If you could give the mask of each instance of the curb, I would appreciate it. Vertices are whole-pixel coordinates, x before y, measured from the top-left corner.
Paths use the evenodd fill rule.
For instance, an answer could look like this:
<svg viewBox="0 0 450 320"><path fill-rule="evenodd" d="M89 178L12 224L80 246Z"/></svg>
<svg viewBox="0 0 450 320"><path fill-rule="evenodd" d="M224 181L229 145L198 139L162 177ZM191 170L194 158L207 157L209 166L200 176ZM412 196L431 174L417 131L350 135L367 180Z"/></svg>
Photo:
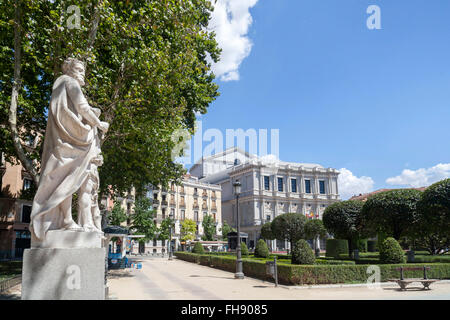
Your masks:
<svg viewBox="0 0 450 320"><path fill-rule="evenodd" d="M336 288L342 288L363 287L367 287L367 286L366 282L362 284L344 284L322 285L311 285L299 286L295 286L277 285L280 287L288 290L299 289L315 289ZM374 286L378 286L378 285L382 287L391 286L397 286L397 284L393 282L380 282L378 283L373 283L370 285ZM440 281L435 283L435 284L450 283L450 280L440 280Z"/></svg>

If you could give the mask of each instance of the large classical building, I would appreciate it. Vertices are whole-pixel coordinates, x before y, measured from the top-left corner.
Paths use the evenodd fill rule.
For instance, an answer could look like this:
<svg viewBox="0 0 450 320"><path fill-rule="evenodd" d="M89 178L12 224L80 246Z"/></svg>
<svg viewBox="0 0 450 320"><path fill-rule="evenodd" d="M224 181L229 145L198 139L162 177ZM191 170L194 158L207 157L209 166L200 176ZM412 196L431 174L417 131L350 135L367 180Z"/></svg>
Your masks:
<svg viewBox="0 0 450 320"><path fill-rule="evenodd" d="M167 218L172 214L175 221L175 226L173 235L174 243L177 248L180 244L180 238L181 224L184 220L189 219L195 221L197 226L196 240L200 240L203 234L202 222L204 217L208 215L212 216L216 224L216 231L217 235L221 235L222 220L221 203L221 187L218 185L200 182L198 178L190 175L185 175L182 180L180 185L171 184L168 190L159 188L155 188L149 192L156 213L155 222L159 226L163 220ZM145 244L145 249L142 244L138 250L142 253L167 253L167 242L159 240L154 240Z"/></svg>
<svg viewBox="0 0 450 320"><path fill-rule="evenodd" d="M230 148L221 153L202 159L190 168L191 174L199 177L201 182L217 184L222 187L222 213L223 221L234 227L236 226L236 200L232 185L238 179L242 184L239 200L240 224L242 232L248 233L248 246L253 248L260 237L260 229L263 224L272 220L277 216L284 213L293 212L301 213L312 219L321 219L325 208L331 204L340 200L339 196L337 178L339 173L336 169L323 167L317 164L284 162L270 156L260 157L245 152L237 148ZM274 250L289 249L289 243L283 240L275 240L269 243Z"/></svg>

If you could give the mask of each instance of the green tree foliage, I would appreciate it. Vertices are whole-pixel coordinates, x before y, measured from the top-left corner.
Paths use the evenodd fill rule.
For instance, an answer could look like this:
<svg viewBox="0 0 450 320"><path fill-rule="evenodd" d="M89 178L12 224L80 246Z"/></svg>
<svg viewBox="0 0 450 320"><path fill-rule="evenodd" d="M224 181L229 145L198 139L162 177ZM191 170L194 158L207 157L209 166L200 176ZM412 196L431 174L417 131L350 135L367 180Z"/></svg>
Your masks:
<svg viewBox="0 0 450 320"><path fill-rule="evenodd" d="M397 240L391 237L389 237L384 240L379 249L380 251L380 263L393 264L406 263L406 260L404 252L401 247Z"/></svg>
<svg viewBox="0 0 450 320"><path fill-rule="evenodd" d="M231 232L236 232L236 229L235 229L228 225L226 221L224 221L221 229L222 235L222 236L223 241L228 241L228 239L227 234Z"/></svg>
<svg viewBox="0 0 450 320"><path fill-rule="evenodd" d="M271 226L271 222L266 222L261 228L261 237L266 240L274 240L275 238L274 234L272 232Z"/></svg>
<svg viewBox="0 0 450 320"><path fill-rule="evenodd" d="M109 215L109 224L113 226L120 226L121 224L122 223L126 221L128 217L125 211L121 206L120 202L116 201L114 203L113 209L112 209L110 214Z"/></svg>
<svg viewBox="0 0 450 320"><path fill-rule="evenodd" d="M307 220L307 221L305 225L305 232L307 239L314 239L318 237L324 237L327 235L327 231L324 225L322 220L316 219Z"/></svg>
<svg viewBox="0 0 450 320"><path fill-rule="evenodd" d="M154 221L154 214L151 201L146 197L138 197L135 203L134 212L132 216L132 221L130 229L133 234L140 235L144 235L144 238L139 238L139 242L146 242L154 238L157 227Z"/></svg>
<svg viewBox="0 0 450 320"><path fill-rule="evenodd" d="M334 236L335 238L348 240L348 249L350 255L354 245L354 239L359 238L361 235L362 231L360 227L360 222L361 212L364 202L355 200L346 200L348 201L337 202L327 207L324 212L323 217L323 223L328 232Z"/></svg>
<svg viewBox="0 0 450 320"><path fill-rule="evenodd" d="M315 256L313 251L308 243L303 239L301 239L296 242L294 247L292 251L292 256L291 263L294 264L310 264L308 265L314 264L315 260Z"/></svg>
<svg viewBox="0 0 450 320"><path fill-rule="evenodd" d="M206 0L186 1L182 0L166 1L112 1L108 0L90 1L86 0L72 1L5 0L0 2L0 114L0 149L11 163L21 155L11 136L14 130L8 114L13 103L17 108L17 130L22 140L44 134L52 84L61 73L61 63L69 56L86 61L86 84L84 91L91 105L102 110L101 119L110 123L110 128L102 143L104 163L100 170L101 189L105 191L110 187L115 191L126 191L133 186L140 189L149 184L157 185L178 179L184 170L181 165L172 162L172 151L181 138L180 130L185 130L190 134L194 133L195 113L206 113L209 105L218 95L218 87L214 80L209 57L214 61L218 60L220 51L214 38L214 33L207 28L213 6ZM35 149L25 148L24 159L40 161L42 139ZM77 5L81 15L79 28L67 28L67 22L74 21L74 13L67 10L70 5ZM17 93L17 103L11 100L13 90ZM38 182L37 172L30 172ZM33 170L38 171L39 166L30 165Z"/></svg>
<svg viewBox="0 0 450 320"><path fill-rule="evenodd" d="M299 213L287 213L277 216L271 223L271 228L272 232L276 239L289 241L291 245L291 248L293 248L293 244L300 239L304 239L306 237L305 230L306 221L307 221L305 216Z"/></svg>
<svg viewBox="0 0 450 320"><path fill-rule="evenodd" d="M213 216L209 215L203 217L202 226L204 235L202 236L202 240L207 241L213 241L216 236L216 225Z"/></svg>
<svg viewBox="0 0 450 320"><path fill-rule="evenodd" d="M417 206L418 210L417 211L418 216L413 228L413 233L412 237L416 246L421 246L427 248L430 254L434 255L444 251L443 250L450 247L450 179L445 179L430 186L423 192L422 197Z"/></svg>
<svg viewBox="0 0 450 320"><path fill-rule="evenodd" d="M345 254L349 253L349 249L348 240L344 239L327 239L326 242L326 257L331 257L337 259L339 259L341 254Z"/></svg>
<svg viewBox="0 0 450 320"><path fill-rule="evenodd" d="M416 207L418 202L421 198L422 192L414 189L397 189L378 193L368 198L361 211L361 217L362 225L372 234L380 232L399 240L401 236L406 236L412 231L412 227L417 218Z"/></svg>
<svg viewBox="0 0 450 320"><path fill-rule="evenodd" d="M243 256L247 256L249 255L249 251L247 246L245 242L241 242L241 255Z"/></svg>
<svg viewBox="0 0 450 320"><path fill-rule="evenodd" d="M158 236L158 240L166 240L170 239L170 230L172 227L172 236L173 234L174 226L174 222L172 219L168 218L165 218L161 223L158 229L157 230Z"/></svg>
<svg viewBox="0 0 450 320"><path fill-rule="evenodd" d="M181 236L181 240L183 241L187 241L194 240L197 228L197 226L196 222L190 219L185 219L185 220L181 222L181 231L180 229Z"/></svg>
<svg viewBox="0 0 450 320"><path fill-rule="evenodd" d="M203 247L201 243L200 242L196 242L192 251L194 253L200 254L204 254L204 252L205 252Z"/></svg>
<svg viewBox="0 0 450 320"><path fill-rule="evenodd" d="M255 257L266 258L268 258L270 253L268 247L266 243L263 239L259 239L256 245L255 250L255 254L254 252Z"/></svg>

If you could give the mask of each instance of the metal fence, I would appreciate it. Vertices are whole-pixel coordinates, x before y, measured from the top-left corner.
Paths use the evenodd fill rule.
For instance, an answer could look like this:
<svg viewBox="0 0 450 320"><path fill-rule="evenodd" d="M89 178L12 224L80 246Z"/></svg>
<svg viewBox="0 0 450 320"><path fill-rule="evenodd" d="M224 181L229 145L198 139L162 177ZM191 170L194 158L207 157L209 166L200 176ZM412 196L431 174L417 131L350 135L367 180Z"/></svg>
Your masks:
<svg viewBox="0 0 450 320"><path fill-rule="evenodd" d="M11 278L6 280L0 281L0 292L6 291L7 290L21 283L22 277L21 275Z"/></svg>

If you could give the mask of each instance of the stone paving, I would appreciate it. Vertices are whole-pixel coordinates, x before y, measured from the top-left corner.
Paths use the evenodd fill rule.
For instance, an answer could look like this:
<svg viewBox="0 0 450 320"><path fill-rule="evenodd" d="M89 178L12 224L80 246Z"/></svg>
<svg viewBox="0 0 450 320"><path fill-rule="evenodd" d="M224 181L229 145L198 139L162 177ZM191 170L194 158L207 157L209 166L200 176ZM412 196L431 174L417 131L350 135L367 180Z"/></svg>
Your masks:
<svg viewBox="0 0 450 320"><path fill-rule="evenodd" d="M426 291L422 290L421 284L414 284L406 291L400 291L398 285L394 283L383 284L379 289L370 289L365 286L356 286L352 285L340 287L328 286L309 288L305 287L283 286L275 287L273 282L269 282L247 277L243 280L234 279L234 274L224 271L179 260L169 261L165 258L145 258L139 259L133 258L137 261L142 262L142 269L129 269L117 271L108 281L111 299L131 299L168 300L172 299L183 300L215 300L219 299L234 300L295 300L326 299L349 300L380 300L439 299L450 300L450 281L437 282L431 286L432 290Z"/></svg>
<svg viewBox="0 0 450 320"><path fill-rule="evenodd" d="M111 270L108 279L110 299L131 300L237 300L374 300L450 300L450 280L434 283L429 290L423 291L420 284L414 284L406 291L400 291L398 285L394 283L383 284L379 289L369 289L365 285L321 286L314 286L313 288L281 285L275 287L273 282L269 282L247 277L242 280L234 279L234 274L224 271L175 259L169 262L167 258L133 257L134 262L142 262L142 269ZM5 292L0 293L0 300L20 300L21 289L19 284Z"/></svg>

